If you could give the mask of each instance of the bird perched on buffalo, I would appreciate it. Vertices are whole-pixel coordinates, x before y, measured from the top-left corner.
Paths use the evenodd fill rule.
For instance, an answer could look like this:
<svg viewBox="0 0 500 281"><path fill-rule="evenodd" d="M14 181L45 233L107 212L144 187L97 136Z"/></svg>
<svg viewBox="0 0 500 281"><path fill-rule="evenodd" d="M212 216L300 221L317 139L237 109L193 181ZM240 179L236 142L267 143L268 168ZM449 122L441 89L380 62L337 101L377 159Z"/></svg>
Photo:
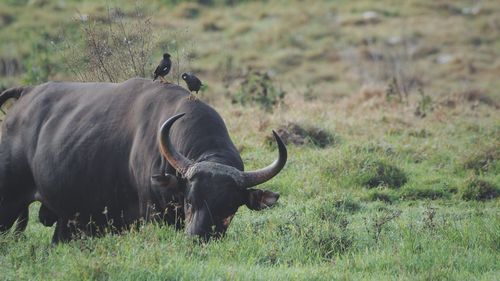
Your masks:
<svg viewBox="0 0 500 281"><path fill-rule="evenodd" d="M171 64L170 54L166 53L164 55L163 53L163 58L159 64L154 72L154 76L153 81L155 81L159 76L163 82L168 83L170 82L164 80L164 76L165 76L170 72L171 66L172 62Z"/></svg>
<svg viewBox="0 0 500 281"><path fill-rule="evenodd" d="M202 85L202 83L200 79L193 74L191 73L183 73L181 77L186 83L188 87L188 88L191 92L195 91L197 94L200 89ZM192 96L190 96L190 100Z"/></svg>

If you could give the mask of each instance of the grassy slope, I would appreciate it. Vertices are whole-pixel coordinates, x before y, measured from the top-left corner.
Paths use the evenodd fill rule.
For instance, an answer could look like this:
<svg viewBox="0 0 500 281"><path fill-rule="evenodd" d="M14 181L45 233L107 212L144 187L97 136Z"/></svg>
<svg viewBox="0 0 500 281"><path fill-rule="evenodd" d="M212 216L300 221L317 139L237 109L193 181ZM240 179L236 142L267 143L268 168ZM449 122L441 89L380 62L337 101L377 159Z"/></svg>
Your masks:
<svg viewBox="0 0 500 281"><path fill-rule="evenodd" d="M472 6L470 2L405 1L316 1L312 4L297 2L248 3L230 7L208 8L186 3L173 7L151 4L151 9L156 11L153 21L158 28L188 28L193 37L195 58L191 65L210 86L202 98L212 102L225 119L249 169L268 164L277 153L263 142L270 130L291 121L307 127L313 125L334 133L339 138L336 143L323 149L310 145L289 147L290 160L285 170L274 180L262 186L282 193L279 207L258 213L241 208L224 240L200 246L171 228L148 225L126 235L82 240L55 247L48 245L52 230L36 222L37 209L33 205L26 237L18 240L9 235L0 238L0 279L112 279L116 280L199 279L329 279L494 280L499 276L500 242L500 200L466 201L467 187L481 179L498 188L500 184L500 116L495 105L499 103L499 9L493 1L482 1L482 11L474 17L461 14L460 9ZM60 68L57 54L44 48L56 36L63 21L68 29L76 28L70 19L76 9L84 13L98 13L104 10L97 2L36 5L39 1L27 6L0 4L2 13L14 15L14 21L0 29L2 57L18 58L36 70L31 73L2 78L2 84L35 83L44 76L36 72L37 66L45 63L43 56L53 63L48 79L74 79ZM287 92L286 105L270 115L255 108L232 105L222 97L227 90L221 82L224 66L227 72L238 73L247 67L273 71L276 79ZM416 91L411 92L408 104L386 100L384 91L393 74L386 63L392 55L402 66L405 77L419 79L433 103L425 118L416 117L414 111L420 99ZM379 162L402 170L408 180L401 188L381 187L369 189L362 183L378 174L373 165ZM385 43L390 39L402 38L415 49L413 55L399 54L404 47ZM362 22L362 13L368 10L378 11L381 22L368 24ZM451 55L452 61L445 64L435 63L442 55ZM193 10L200 12L197 16L180 18L192 14ZM373 62L374 56L381 56L383 61ZM33 30L41 22L45 23L41 29Z"/></svg>

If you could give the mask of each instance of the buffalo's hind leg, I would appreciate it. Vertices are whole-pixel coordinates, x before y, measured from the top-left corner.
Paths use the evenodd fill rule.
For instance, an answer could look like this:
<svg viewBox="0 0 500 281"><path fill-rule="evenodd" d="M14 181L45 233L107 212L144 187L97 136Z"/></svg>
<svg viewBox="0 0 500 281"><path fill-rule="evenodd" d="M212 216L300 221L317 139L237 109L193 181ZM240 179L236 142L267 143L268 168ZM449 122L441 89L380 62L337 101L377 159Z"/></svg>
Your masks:
<svg viewBox="0 0 500 281"><path fill-rule="evenodd" d="M0 234L10 230L17 219L16 232L22 232L26 228L28 220L28 207L34 200L34 196L35 184L28 164L22 160L22 157L16 156L12 156L11 153L16 146L8 145L10 142L3 138L0 144Z"/></svg>

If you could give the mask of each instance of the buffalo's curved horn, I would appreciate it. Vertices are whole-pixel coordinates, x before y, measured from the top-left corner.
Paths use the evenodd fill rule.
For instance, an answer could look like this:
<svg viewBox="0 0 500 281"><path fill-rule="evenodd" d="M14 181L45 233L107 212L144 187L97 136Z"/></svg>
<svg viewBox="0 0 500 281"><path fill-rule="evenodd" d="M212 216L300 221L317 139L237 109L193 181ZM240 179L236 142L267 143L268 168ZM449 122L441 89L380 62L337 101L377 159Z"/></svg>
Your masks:
<svg viewBox="0 0 500 281"><path fill-rule="evenodd" d="M175 123L174 122L185 115L185 113L181 113L171 117L166 121L165 121L161 127L159 134L159 140L160 150L162 154L171 165L182 175L184 175L189 167L192 165L192 161L182 155L176 151L171 142L169 134L171 126Z"/></svg>
<svg viewBox="0 0 500 281"><path fill-rule="evenodd" d="M245 188L247 188L258 185L265 182L269 180L279 173L284 166L287 160L287 151L286 147L281 139L277 133L273 129L273 134L276 140L278 147L279 152L279 156L277 160L276 160L270 165L262 169L254 171L243 172L243 184Z"/></svg>

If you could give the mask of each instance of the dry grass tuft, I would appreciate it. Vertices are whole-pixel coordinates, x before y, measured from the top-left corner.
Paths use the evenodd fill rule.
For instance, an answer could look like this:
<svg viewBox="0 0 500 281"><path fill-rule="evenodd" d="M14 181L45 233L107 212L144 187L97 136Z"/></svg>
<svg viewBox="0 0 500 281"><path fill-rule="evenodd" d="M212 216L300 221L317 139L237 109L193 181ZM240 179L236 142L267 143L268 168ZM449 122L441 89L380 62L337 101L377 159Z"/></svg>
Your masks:
<svg viewBox="0 0 500 281"><path fill-rule="evenodd" d="M457 93L457 97L468 102L477 102L482 103L495 108L500 108L500 105L482 90L478 89L469 89L464 91Z"/></svg>

